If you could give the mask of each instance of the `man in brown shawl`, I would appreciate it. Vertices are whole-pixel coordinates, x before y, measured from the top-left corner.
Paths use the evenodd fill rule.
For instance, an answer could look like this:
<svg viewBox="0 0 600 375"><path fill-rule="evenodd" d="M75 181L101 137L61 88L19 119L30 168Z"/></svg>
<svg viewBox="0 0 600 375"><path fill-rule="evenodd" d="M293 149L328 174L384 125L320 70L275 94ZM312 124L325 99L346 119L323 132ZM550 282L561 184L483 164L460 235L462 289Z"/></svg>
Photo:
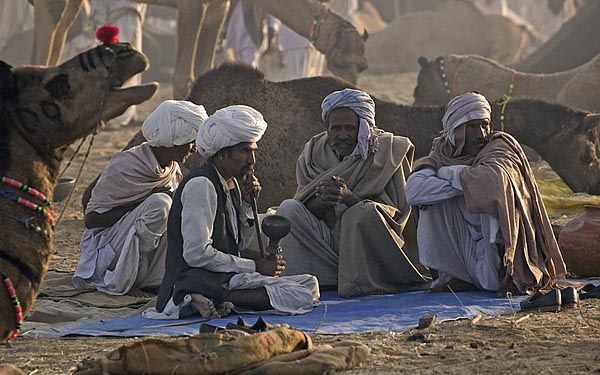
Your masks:
<svg viewBox="0 0 600 375"><path fill-rule="evenodd" d="M556 278L566 274L565 266L528 161L518 142L509 134L492 130L490 105L484 96L474 92L469 92L451 99L446 108L441 136L434 139L430 155L417 162L407 182L407 202L419 207L418 242L421 263L438 271L440 277L432 283L432 291L459 290L474 288L493 291L503 294L508 291L525 292L552 287Z"/></svg>
<svg viewBox="0 0 600 375"><path fill-rule="evenodd" d="M397 292L420 286L427 279L417 270L414 225L410 218L411 210L404 197L406 176L410 173L413 156L413 146L408 138L393 135L375 127L375 104L368 94L359 90L345 89L328 95L322 103L322 118L328 129L313 137L306 145L298 160L296 170L298 187L294 199L282 201L277 212L291 220L292 231L281 242L287 265L283 275L310 273L318 277L321 287L336 287L341 296Z"/></svg>

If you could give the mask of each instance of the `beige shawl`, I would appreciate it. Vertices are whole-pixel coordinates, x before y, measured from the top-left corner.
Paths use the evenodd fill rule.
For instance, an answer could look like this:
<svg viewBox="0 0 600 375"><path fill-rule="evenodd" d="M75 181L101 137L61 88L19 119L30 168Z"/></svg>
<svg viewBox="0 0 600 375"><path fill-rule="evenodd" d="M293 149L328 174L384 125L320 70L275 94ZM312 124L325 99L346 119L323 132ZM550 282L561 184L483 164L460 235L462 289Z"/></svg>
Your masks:
<svg viewBox="0 0 600 375"><path fill-rule="evenodd" d="M493 138L477 156L471 166L463 169L460 175L467 208L471 212L488 214L498 219L500 223L500 230L505 248L504 263L506 270L505 286L514 279L523 290L551 287L555 278L565 275L566 269L532 172L527 159L519 143L507 133L495 132Z"/></svg>
<svg viewBox="0 0 600 375"><path fill-rule="evenodd" d="M379 136L379 149L366 159L362 159L359 155L346 157L341 162L328 143L327 133L323 132L313 137L306 145L298 160L296 169L298 188L294 199L305 202L313 197L320 182L335 175L344 179L349 189L355 194L363 199L369 199L393 206L401 210L406 205L404 195L404 181L395 181L394 178L397 171L402 168L410 169L413 159L414 147L408 138L397 136L387 132L383 133Z"/></svg>
<svg viewBox="0 0 600 375"><path fill-rule="evenodd" d="M92 192L91 197L85 211L86 214L95 211L99 213L103 213L119 206L141 201L152 193L153 189L166 187L174 189L181 180L182 176L178 163L174 162L164 169L160 166L149 144L145 143L125 151L120 152L114 155L109 164L102 173Z"/></svg>

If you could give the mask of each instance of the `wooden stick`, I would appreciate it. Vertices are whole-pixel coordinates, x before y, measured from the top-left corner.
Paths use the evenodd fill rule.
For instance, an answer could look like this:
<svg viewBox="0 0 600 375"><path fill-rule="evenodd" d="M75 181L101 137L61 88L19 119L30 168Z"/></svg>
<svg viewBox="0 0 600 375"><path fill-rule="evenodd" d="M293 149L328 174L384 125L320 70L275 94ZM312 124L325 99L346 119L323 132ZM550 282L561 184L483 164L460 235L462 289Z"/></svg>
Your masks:
<svg viewBox="0 0 600 375"><path fill-rule="evenodd" d="M260 224L258 214L257 202L256 197L254 192L253 191L250 195L251 201L251 205L253 213L254 220L254 224L256 232L259 248L260 256L261 258L265 258L265 249L263 244L262 239Z"/></svg>

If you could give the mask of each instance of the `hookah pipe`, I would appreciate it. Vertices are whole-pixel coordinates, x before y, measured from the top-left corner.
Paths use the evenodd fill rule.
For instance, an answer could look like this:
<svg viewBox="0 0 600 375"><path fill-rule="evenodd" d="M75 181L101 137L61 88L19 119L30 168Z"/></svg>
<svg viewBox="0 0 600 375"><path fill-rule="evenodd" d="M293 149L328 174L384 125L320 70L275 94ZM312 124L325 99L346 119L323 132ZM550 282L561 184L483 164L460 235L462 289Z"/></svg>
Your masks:
<svg viewBox="0 0 600 375"><path fill-rule="evenodd" d="M256 195L253 189L250 194L251 204L259 248L260 258L275 259L282 251L279 241L289 233L291 228L291 225L288 219L280 215L268 215L263 218L262 225L259 224L258 211L257 204ZM265 251L264 245L262 240L261 231L261 227L262 226L262 230L269 239L269 243ZM249 176L249 177L253 176L253 170L251 170Z"/></svg>

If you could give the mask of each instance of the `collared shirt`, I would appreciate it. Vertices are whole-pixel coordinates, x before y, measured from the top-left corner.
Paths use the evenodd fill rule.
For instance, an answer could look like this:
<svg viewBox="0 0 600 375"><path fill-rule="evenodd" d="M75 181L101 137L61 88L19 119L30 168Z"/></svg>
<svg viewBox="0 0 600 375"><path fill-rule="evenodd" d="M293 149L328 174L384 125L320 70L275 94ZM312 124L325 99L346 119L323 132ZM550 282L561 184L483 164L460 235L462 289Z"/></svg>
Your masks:
<svg viewBox="0 0 600 375"><path fill-rule="evenodd" d="M212 246L212 237L213 225L217 209L218 200L216 188L207 177L201 176L190 179L185 186L181 194L182 208L182 221L181 228L183 240L183 257L188 264L193 267L203 268L215 272L231 272L242 273L255 271L255 261L228 254L217 249ZM227 197L226 209L229 223L233 229L235 239L239 245L240 250L248 246L253 235L253 229L248 223L253 217L250 205L240 199L242 203L238 213L231 197L237 184L236 179L225 180L219 173L219 178ZM238 216L242 226L238 228Z"/></svg>

